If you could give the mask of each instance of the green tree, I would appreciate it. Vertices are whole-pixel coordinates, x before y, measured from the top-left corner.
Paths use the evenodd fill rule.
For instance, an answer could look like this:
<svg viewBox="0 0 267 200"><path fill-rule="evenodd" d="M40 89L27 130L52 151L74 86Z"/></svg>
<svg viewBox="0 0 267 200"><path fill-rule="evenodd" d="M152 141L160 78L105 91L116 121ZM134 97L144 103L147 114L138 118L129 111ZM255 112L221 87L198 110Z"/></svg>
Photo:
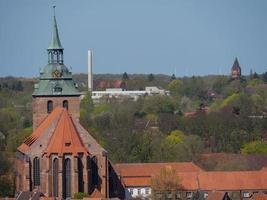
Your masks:
<svg viewBox="0 0 267 200"><path fill-rule="evenodd" d="M175 169L174 169L171 167L165 167L161 169L159 173L154 175L151 179L151 187L153 192L160 191L175 191L179 189L182 189L181 180Z"/></svg>
<svg viewBox="0 0 267 200"><path fill-rule="evenodd" d="M267 70L264 74L263 72L262 78L265 83L267 83Z"/></svg>
<svg viewBox="0 0 267 200"><path fill-rule="evenodd" d="M177 79L174 79L168 84L167 89L170 90L171 94L174 95L179 95L181 92L182 86L183 84L181 80Z"/></svg>
<svg viewBox="0 0 267 200"><path fill-rule="evenodd" d="M243 145L243 147L241 149L241 153L244 154L263 154L267 155L267 144L265 142L261 141L254 141Z"/></svg>
<svg viewBox="0 0 267 200"><path fill-rule="evenodd" d="M176 78L175 74L172 74L171 79L171 81L176 79Z"/></svg>
<svg viewBox="0 0 267 200"><path fill-rule="evenodd" d="M150 82L154 81L155 78L153 74L152 73L148 75L148 81Z"/></svg>

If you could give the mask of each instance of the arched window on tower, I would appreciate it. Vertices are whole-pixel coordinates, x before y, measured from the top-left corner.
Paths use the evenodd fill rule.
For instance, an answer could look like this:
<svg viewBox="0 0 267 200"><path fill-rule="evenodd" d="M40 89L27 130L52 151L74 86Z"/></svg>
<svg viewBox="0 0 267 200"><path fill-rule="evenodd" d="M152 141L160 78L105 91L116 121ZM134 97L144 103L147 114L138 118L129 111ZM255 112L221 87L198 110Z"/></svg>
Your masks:
<svg viewBox="0 0 267 200"><path fill-rule="evenodd" d="M53 165L52 172L53 178L52 176L53 180L53 197L58 197L58 160L56 157L53 161Z"/></svg>
<svg viewBox="0 0 267 200"><path fill-rule="evenodd" d="M50 99L47 103L47 113L51 113L53 110L53 103Z"/></svg>
<svg viewBox="0 0 267 200"><path fill-rule="evenodd" d="M67 109L68 111L68 100L64 100L63 103L63 108Z"/></svg>
<svg viewBox="0 0 267 200"><path fill-rule="evenodd" d="M40 186L40 161L38 157L35 157L33 161L33 185L36 186Z"/></svg>
<svg viewBox="0 0 267 200"><path fill-rule="evenodd" d="M64 199L72 197L71 196L71 160L68 158L64 160L63 171L63 180L62 178L63 184L62 182L63 188L63 197Z"/></svg>

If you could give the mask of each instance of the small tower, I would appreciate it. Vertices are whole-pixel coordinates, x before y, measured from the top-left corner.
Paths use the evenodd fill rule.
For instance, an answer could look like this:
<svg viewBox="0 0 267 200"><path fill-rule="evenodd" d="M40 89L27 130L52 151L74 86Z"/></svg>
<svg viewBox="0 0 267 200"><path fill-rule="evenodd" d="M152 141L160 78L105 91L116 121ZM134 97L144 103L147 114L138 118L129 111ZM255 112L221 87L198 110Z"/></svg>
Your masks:
<svg viewBox="0 0 267 200"><path fill-rule="evenodd" d="M39 83L34 85L34 91L32 95L33 99L33 129L39 126L40 123L46 118L48 114L52 112L55 107L65 107L69 112L74 119L79 119L80 114L80 94L75 83L74 83L72 78L72 74L69 70L64 64L63 55L63 48L60 41L59 36L56 19L55 13L54 11L52 31L52 36L51 41L47 49L48 57L48 63L43 69L40 73L39 79Z"/></svg>
<svg viewBox="0 0 267 200"><path fill-rule="evenodd" d="M231 78L233 79L237 79L241 77L241 68L238 61L237 57L236 57L233 65L231 69Z"/></svg>

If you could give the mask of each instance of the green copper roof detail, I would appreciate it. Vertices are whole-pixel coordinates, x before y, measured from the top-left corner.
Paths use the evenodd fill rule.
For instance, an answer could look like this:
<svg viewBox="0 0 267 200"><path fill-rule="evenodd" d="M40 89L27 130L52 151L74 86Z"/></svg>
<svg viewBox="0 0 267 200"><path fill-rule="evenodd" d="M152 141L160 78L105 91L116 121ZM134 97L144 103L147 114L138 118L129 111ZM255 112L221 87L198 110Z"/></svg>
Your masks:
<svg viewBox="0 0 267 200"><path fill-rule="evenodd" d="M60 41L59 36L57 25L56 18L54 14L53 21L52 34L52 38L48 48L48 50L55 49L63 49L63 48Z"/></svg>
<svg viewBox="0 0 267 200"><path fill-rule="evenodd" d="M71 72L63 63L63 49L60 42L55 15L54 13L53 30L52 35L52 39L48 49L47 48L48 54L48 63L40 72L39 80L37 84L35 84L34 89L32 96L70 96L79 96L82 94L78 90L78 85L73 81Z"/></svg>
<svg viewBox="0 0 267 200"><path fill-rule="evenodd" d="M60 80L53 79L55 80L40 80L38 84L35 84L34 89L32 96L80 96L81 94L78 90L76 85L73 81L72 79L65 80L59 79Z"/></svg>

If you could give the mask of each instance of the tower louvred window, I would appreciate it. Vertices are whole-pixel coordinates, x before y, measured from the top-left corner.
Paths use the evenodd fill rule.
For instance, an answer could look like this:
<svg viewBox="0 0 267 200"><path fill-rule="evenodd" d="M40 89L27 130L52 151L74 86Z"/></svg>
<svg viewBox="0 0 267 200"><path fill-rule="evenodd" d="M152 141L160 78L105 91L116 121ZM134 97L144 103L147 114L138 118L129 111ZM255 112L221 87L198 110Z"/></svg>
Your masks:
<svg viewBox="0 0 267 200"><path fill-rule="evenodd" d="M47 113L51 113L53 110L53 103L50 99L47 103Z"/></svg>
<svg viewBox="0 0 267 200"><path fill-rule="evenodd" d="M68 102L69 101L65 100L63 102L63 108L67 109L68 111Z"/></svg>

